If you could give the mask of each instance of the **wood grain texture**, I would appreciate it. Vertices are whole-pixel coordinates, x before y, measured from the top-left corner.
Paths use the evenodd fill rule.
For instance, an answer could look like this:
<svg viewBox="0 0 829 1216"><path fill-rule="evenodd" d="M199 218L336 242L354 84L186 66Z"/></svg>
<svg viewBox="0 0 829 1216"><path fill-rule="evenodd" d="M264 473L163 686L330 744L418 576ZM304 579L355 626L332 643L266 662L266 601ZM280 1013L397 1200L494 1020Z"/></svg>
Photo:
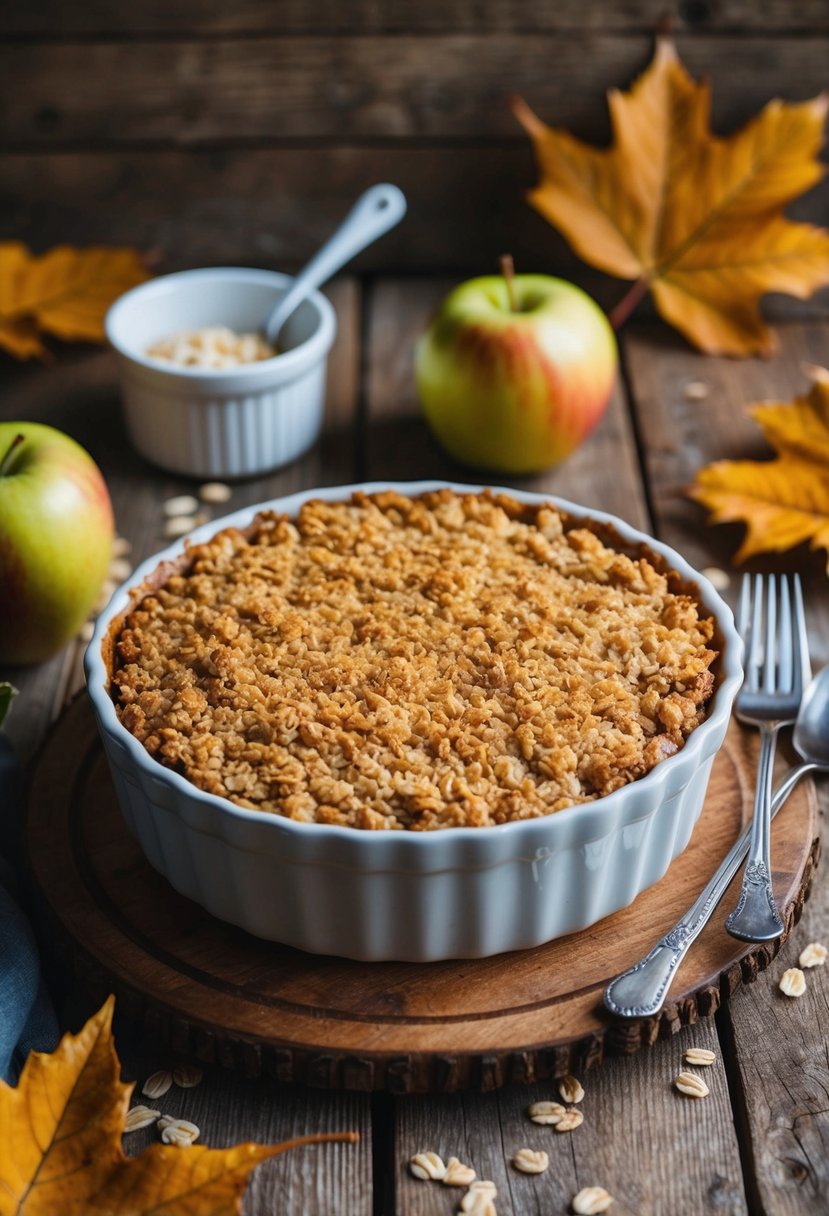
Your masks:
<svg viewBox="0 0 829 1216"><path fill-rule="evenodd" d="M297 269L322 244L362 190L381 179L395 181L406 193L410 209L403 223L357 258L355 270L383 274L490 273L508 244L519 269L561 274L585 284L609 309L626 291L625 282L588 272L559 235L524 200L537 178L529 144L492 148L464 146L353 146L338 143L335 147L225 148L190 150L121 150L5 154L0 192L0 229L40 251L59 243L129 244L160 253L159 271L205 265L250 264L285 270ZM829 206L829 183L825 182L791 208L794 217L822 222Z"/></svg>
<svg viewBox="0 0 829 1216"><path fill-rule="evenodd" d="M313 5L304 0L281 0L277 6L264 0L242 0L223 7L210 0L138 0L126 7L117 0L85 0L84 4L68 5L59 0L40 0L26 4L8 5L0 9L0 32L44 36L189 33L203 38L234 34L285 33L319 34L447 32L486 30L499 33L594 28L621 32L652 30L667 13L683 29L746 31L810 31L829 28L829 14L822 0L804 0L795 6L790 0L766 0L761 7L749 0L607 0L598 5L575 0L469 0L399 0L381 4L373 0L319 0Z"/></svg>
<svg viewBox="0 0 829 1216"><path fill-rule="evenodd" d="M705 527L706 512L685 495L699 468L715 459L762 459L772 455L756 423L747 415L747 406L766 399L786 401L809 387L803 364L825 364L829 355L829 321L811 321L777 326L781 353L774 359L735 360L699 355L663 326L640 326L623 337L624 359L637 416L654 506L657 534L680 551L697 569L713 565L731 572L732 583L725 594L734 606L739 589L739 573L730 562L744 531L739 524ZM829 661L829 597L826 590L825 557L801 547L787 555L762 555L745 565L746 570L799 571L804 578L813 666L818 667ZM684 390L691 382L702 382L709 391L705 400L689 400Z"/></svg>
<svg viewBox="0 0 829 1216"><path fill-rule="evenodd" d="M498 1187L497 1210L500 1216L536 1216L569 1211L572 1197L585 1186L602 1185L614 1198L613 1212L623 1216L658 1216L667 1212L740 1216L747 1212L725 1071L714 1024L709 1021L683 1030L674 1038L631 1060L608 1060L601 1069L582 1077L586 1096L579 1106L585 1122L571 1133L558 1135L552 1127L535 1125L526 1114L529 1103L545 1099L562 1100L554 1083L508 1088L491 1095L466 1094L433 1098L427 1102L408 1098L397 1101L396 1148L396 1191L400 1216L441 1216L450 1210L444 1186L415 1181L407 1165L414 1153L428 1148L471 1164L480 1178L491 1178ZM714 1067L697 1070L711 1089L710 1096L701 1102L681 1097L671 1083L683 1066L682 1053L690 1046L710 1048L718 1057ZM510 1164L516 1151L524 1147L548 1152L550 1168L539 1176L524 1176Z"/></svg>
<svg viewBox="0 0 829 1216"><path fill-rule="evenodd" d="M511 94L519 91L545 120L587 138L604 140L608 133L606 90L626 86L646 67L653 51L650 35L622 38L606 32L567 30L550 39L536 34L447 33L434 36L269 37L210 41L150 40L0 44L0 73L6 82L5 104L0 111L0 143L6 147L228 143L255 141L469 140L525 142L526 137L505 103ZM693 75L712 78L714 128L728 130L746 121L773 95L796 101L818 94L825 85L829 38L802 38L698 36L678 39L678 51ZM475 63L475 72L458 72L464 63Z"/></svg>
<svg viewBox="0 0 829 1216"><path fill-rule="evenodd" d="M115 1016L116 1046L123 1064L122 1079L137 1082L131 1104L142 1103L169 1115L186 1119L201 1128L200 1142L216 1148L246 1140L267 1144L317 1132L358 1131L361 1137L358 1144L325 1144L292 1151L256 1168L246 1191L241 1216L270 1216L274 1213L312 1213L316 1216L372 1216L372 1154L370 1101L364 1094L319 1094L297 1087L278 1087L270 1080L250 1080L218 1068L207 1069L202 1083L186 1090L175 1086L161 1098L151 1100L141 1094L141 1084L156 1070L174 1067L181 1057L140 1036L123 1017ZM128 1155L136 1155L159 1138L156 1128L151 1127L126 1135L123 1146Z"/></svg>
<svg viewBox="0 0 829 1216"><path fill-rule="evenodd" d="M428 964L364 963L308 955L257 939L215 919L173 890L148 864L121 819L90 707L82 697L64 714L42 754L30 791L27 836L34 876L53 922L75 941L85 974L104 991L115 990L129 1010L175 1049L211 1062L222 1061L244 1072L319 1086L416 1092L469 1088L491 1089L593 1067L607 1054L628 1054L719 1008L721 976L749 978L759 954L734 941L714 920L680 968L667 1004L659 1017L630 1022L613 1020L601 1007L602 990L614 974L637 961L688 906L734 840L750 810L751 796L742 749L747 737L736 731L716 760L703 813L687 850L671 864L669 873L630 906L580 933L532 950L487 959ZM789 923L798 917L814 861L814 798L805 784L777 817L772 831L778 899Z"/></svg>
<svg viewBox="0 0 829 1216"><path fill-rule="evenodd" d="M752 992L739 993L725 1016L735 1065L735 1086L752 1164L751 1194L757 1209L766 1216L819 1216L829 1208L829 1058L827 1054L827 1027L829 1023L829 977L826 966L805 971L808 991L799 999L788 998L779 991L778 982L785 969L798 965L798 956L806 943L816 940L829 945L829 901L825 882L816 885L799 927Z"/></svg>
<svg viewBox="0 0 829 1216"><path fill-rule="evenodd" d="M618 384L607 413L591 437L563 464L542 474L520 479L506 478L462 466L447 456L431 435L419 409L413 375L414 345L452 281L440 279L419 281L384 279L371 291L368 310L368 339L372 353L366 389L369 425L366 443L366 475L371 478L408 479L439 477L469 483L502 484L564 497L583 505L616 513L636 527L648 529L647 513L623 387Z"/></svg>

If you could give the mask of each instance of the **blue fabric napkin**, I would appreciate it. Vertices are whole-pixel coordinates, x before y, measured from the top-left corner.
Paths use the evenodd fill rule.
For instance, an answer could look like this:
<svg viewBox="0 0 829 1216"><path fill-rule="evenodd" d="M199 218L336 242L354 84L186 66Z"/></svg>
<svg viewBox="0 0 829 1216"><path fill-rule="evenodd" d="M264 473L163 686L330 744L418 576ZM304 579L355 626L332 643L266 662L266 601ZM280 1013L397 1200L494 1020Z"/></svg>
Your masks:
<svg viewBox="0 0 829 1216"><path fill-rule="evenodd" d="M58 1024L42 975L38 950L32 929L18 902L19 891L11 860L19 855L18 836L20 827L23 783L20 765L8 741L0 734L0 875L0 1077L14 1084L30 1050L53 1051L59 1039Z"/></svg>

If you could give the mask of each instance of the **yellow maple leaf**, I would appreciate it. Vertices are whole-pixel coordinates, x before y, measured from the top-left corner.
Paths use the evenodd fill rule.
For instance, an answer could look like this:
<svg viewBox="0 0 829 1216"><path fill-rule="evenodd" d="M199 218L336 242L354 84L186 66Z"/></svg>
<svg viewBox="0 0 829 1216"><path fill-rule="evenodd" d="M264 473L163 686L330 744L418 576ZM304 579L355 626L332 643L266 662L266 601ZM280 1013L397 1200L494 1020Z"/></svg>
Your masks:
<svg viewBox="0 0 829 1216"><path fill-rule="evenodd" d="M0 347L19 358L43 357L47 354L40 335L47 332L65 340L104 341L103 320L108 307L122 293L149 277L139 253L129 248L92 247L84 249L61 246L35 257L20 242L2 242L0 246Z"/></svg>
<svg viewBox="0 0 829 1216"><path fill-rule="evenodd" d="M818 160L829 99L825 94L805 103L787 104L774 99L740 131L725 139L710 133L710 84L694 81L680 61L669 38L660 37L652 62L627 93L614 90L608 96L613 142L608 149L595 148L558 129L547 127L520 97L513 100L513 110L533 141L541 182L528 196L533 206L562 232L581 259L617 277L636 281L611 318L618 326L648 289L660 314L705 352L732 355L769 354L775 339L759 314L759 301L766 292L778 291L804 298L829 281L829 231L786 219L782 208L818 182L826 169Z"/></svg>
<svg viewBox="0 0 829 1216"><path fill-rule="evenodd" d="M829 372L813 368L814 381L808 395L795 398L791 403L764 403L753 406L751 413L778 454L770 461L718 461L699 471L690 495L711 511L711 522L744 522L748 531L735 559L739 562L761 552L784 551L808 540L812 549L824 548L829 554Z"/></svg>
<svg viewBox="0 0 829 1216"><path fill-rule="evenodd" d="M239 1200L250 1172L264 1160L299 1145L332 1140L357 1141L357 1132L304 1137L270 1146L246 1143L222 1150L196 1145L184 1148L154 1143L134 1160L126 1157L121 1147L121 1135L133 1085L123 1084L110 1028L114 1002L112 996L77 1036L66 1034L53 1054L31 1053L16 1089L0 1081L0 1216L160 1216L228 1216L239 1211Z"/></svg>

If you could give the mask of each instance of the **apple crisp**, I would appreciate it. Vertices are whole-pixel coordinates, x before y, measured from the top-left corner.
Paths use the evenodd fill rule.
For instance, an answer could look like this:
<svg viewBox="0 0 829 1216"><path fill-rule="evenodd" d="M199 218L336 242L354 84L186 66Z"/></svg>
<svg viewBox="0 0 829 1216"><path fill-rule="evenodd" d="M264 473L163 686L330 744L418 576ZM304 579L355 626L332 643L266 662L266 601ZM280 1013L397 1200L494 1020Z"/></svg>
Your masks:
<svg viewBox="0 0 829 1216"><path fill-rule="evenodd" d="M147 582L113 638L112 693L121 720L153 757L203 789L244 807L304 821L373 829L427 829L492 825L544 815L603 796L642 776L679 749L704 716L714 688L712 626L689 589L648 550L623 553L600 528L561 514L551 505L525 505L506 495L460 494L444 489L412 499L390 490L341 502L308 501L295 519L265 512L244 531L228 527Z"/></svg>

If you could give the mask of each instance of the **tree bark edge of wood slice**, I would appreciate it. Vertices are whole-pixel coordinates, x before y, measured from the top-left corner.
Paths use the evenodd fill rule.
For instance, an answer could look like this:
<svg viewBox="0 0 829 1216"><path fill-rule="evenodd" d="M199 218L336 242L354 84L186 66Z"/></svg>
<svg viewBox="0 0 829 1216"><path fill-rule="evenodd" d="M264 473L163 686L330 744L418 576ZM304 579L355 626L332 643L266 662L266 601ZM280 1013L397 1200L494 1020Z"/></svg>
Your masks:
<svg viewBox="0 0 829 1216"><path fill-rule="evenodd" d="M716 761L705 807L688 846L662 879L627 908L578 934L531 950L485 959L432 963L363 963L309 955L259 939L215 919L178 893L150 867L122 820L90 708L82 695L69 707L46 740L31 782L26 825L27 843L48 946L84 982L93 1001L114 990L120 1011L177 1054L256 1076L320 1087L412 1093L487 1090L587 1071L608 1055L629 1055L710 1014L770 964L783 942L753 947L729 938L721 923L735 899L739 876L677 975L672 994L659 1016L629 1021L614 1019L601 1007L602 990L610 978L638 959L690 904L734 839L751 810L755 737L734 726ZM775 820L772 837L775 887L789 931L799 919L819 855L815 787L804 781Z"/></svg>

